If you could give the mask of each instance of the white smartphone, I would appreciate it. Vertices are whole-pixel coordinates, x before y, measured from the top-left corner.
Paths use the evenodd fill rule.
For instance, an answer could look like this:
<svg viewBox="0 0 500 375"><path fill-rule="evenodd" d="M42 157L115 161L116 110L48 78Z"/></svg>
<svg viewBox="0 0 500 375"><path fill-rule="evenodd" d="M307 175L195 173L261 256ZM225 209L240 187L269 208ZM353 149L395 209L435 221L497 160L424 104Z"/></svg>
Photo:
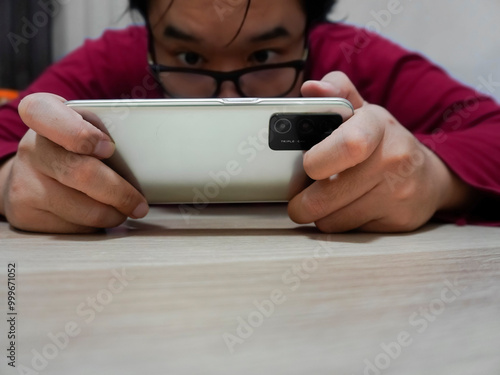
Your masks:
<svg viewBox="0 0 500 375"><path fill-rule="evenodd" d="M150 203L200 204L220 202L234 203L251 202L281 202L289 200L311 183L303 169L303 152L327 136L353 114L353 107L347 100L338 98L237 98L233 99L182 99L70 101L68 105L108 133L116 144L116 152L106 163L138 189Z"/></svg>

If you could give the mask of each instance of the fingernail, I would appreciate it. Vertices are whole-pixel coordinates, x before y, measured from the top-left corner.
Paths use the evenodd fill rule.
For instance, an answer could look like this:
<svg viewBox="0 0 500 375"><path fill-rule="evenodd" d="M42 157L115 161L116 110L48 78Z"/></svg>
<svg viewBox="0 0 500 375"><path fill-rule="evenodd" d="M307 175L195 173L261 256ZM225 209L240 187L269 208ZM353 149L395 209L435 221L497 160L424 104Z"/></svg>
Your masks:
<svg viewBox="0 0 500 375"><path fill-rule="evenodd" d="M135 209L132 214L131 217L135 219L142 218L146 216L149 211L149 207L148 204L144 203L140 203Z"/></svg>
<svg viewBox="0 0 500 375"><path fill-rule="evenodd" d="M111 156L114 153L115 147L114 143L106 140L100 140L96 145L94 149L94 155L103 158L107 158Z"/></svg>

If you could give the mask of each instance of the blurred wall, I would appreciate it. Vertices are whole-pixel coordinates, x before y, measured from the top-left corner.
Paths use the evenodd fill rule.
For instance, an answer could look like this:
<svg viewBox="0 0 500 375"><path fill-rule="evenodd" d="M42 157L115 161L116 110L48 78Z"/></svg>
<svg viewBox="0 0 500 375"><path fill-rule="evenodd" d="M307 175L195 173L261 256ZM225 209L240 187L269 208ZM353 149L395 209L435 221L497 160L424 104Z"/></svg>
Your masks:
<svg viewBox="0 0 500 375"><path fill-rule="evenodd" d="M500 100L500 83L500 57L499 39L500 35L500 0L367 0L363 1L341 0L331 18L377 30L382 34L410 49L421 51L437 63L443 66L454 76L474 87L482 86L482 90ZM98 37L105 27L121 27L131 22L130 17L126 12L127 0L58 0L66 4L54 22L53 38L54 42L53 51L56 60L83 42L85 37Z"/></svg>
<svg viewBox="0 0 500 375"><path fill-rule="evenodd" d="M447 69L453 76L486 93L500 99L500 1L493 0L367 0L360 2L349 0L341 0L332 18L336 20L344 19L350 23L380 30L380 34L384 35L410 49L421 51L432 60Z"/></svg>
<svg viewBox="0 0 500 375"><path fill-rule="evenodd" d="M122 28L132 22L129 12L127 10L128 4L127 0L57 0L61 3L60 11L53 24L53 59L56 61L72 50L81 45L86 38L95 38L101 35L102 31L107 28Z"/></svg>
<svg viewBox="0 0 500 375"><path fill-rule="evenodd" d="M0 0L0 87L20 90L25 88L52 62L51 44L51 29L53 17L51 17L50 0L44 0L43 6L39 4L39 0Z"/></svg>

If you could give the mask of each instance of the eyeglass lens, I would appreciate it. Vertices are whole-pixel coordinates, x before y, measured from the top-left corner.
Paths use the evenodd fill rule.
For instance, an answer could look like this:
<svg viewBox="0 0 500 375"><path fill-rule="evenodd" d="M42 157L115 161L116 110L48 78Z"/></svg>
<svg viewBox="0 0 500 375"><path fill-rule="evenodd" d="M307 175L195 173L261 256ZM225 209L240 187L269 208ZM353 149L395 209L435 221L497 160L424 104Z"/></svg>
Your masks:
<svg viewBox="0 0 500 375"><path fill-rule="evenodd" d="M245 96L252 97L274 97L283 95L289 91L295 82L297 72L295 68L285 67L284 68L260 70L243 74L239 79L237 83L241 91ZM215 78L204 74L177 72L161 72L160 78L167 92L176 97L195 98L210 97L216 94L218 84Z"/></svg>

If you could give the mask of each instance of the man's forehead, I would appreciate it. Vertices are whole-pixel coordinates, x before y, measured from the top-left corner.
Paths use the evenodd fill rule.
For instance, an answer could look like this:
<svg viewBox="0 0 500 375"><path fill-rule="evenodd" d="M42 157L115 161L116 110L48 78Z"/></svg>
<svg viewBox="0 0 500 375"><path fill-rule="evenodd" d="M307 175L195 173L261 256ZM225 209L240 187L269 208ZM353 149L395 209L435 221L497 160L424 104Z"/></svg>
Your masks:
<svg viewBox="0 0 500 375"><path fill-rule="evenodd" d="M226 39L228 35L235 35L242 26L240 32L242 39L249 41L263 41L271 39L290 36L294 29L300 29L300 20L303 16L299 2L295 3L294 0L251 0L251 5L247 12L248 0L177 0L173 3L169 0L158 0L156 8L152 17L158 17L158 12L162 13L162 20L158 20L163 27L164 36L187 40L203 39L212 36ZM298 7L293 7L294 2ZM295 17L293 24L291 20Z"/></svg>
<svg viewBox="0 0 500 375"><path fill-rule="evenodd" d="M302 11L301 1L297 0L196 0L152 0L152 16L160 17L168 13L182 14L186 16L196 17L202 16L206 23L213 22L224 24L236 21L240 21L245 18L257 18L261 21L278 17L282 17L298 9Z"/></svg>

